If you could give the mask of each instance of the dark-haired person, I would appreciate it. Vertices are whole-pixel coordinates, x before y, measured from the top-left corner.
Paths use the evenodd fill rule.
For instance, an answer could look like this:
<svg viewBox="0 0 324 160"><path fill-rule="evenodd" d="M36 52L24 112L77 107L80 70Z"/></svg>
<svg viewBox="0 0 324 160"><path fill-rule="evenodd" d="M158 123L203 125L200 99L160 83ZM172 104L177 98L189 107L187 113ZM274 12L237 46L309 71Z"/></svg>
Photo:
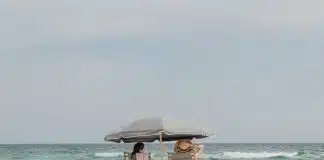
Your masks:
<svg viewBox="0 0 324 160"><path fill-rule="evenodd" d="M139 142L135 144L133 150L133 152L131 154L131 160L136 160L136 154L139 153L143 153L144 149L144 143L140 142Z"/></svg>

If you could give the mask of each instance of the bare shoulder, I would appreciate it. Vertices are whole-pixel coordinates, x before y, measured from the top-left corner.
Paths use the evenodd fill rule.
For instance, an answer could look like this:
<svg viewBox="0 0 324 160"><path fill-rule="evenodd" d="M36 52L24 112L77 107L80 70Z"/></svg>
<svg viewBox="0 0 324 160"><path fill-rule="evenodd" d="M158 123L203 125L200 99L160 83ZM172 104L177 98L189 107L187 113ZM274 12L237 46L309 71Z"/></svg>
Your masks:
<svg viewBox="0 0 324 160"><path fill-rule="evenodd" d="M198 151L202 148L198 145L196 144L194 145L193 146L193 150Z"/></svg>

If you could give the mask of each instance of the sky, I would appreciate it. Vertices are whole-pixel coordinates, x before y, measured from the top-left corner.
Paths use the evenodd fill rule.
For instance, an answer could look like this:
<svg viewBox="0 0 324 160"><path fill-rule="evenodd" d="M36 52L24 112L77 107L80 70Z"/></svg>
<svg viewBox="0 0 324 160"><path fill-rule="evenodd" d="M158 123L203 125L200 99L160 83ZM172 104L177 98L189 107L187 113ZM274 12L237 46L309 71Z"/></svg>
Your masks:
<svg viewBox="0 0 324 160"><path fill-rule="evenodd" d="M211 142L243 142L324 142L324 129L321 125L324 121L324 63L324 47L324 0L267 0L263 1L255 0L236 1L218 0L197 1L193 0L129 1L113 1L99 0L95 1L65 0L46 1L40 0L21 1L17 0L0 1L0 129L0 143L102 143L106 134L122 125L143 117L169 117L196 122L217 133L215 137L205 140Z"/></svg>

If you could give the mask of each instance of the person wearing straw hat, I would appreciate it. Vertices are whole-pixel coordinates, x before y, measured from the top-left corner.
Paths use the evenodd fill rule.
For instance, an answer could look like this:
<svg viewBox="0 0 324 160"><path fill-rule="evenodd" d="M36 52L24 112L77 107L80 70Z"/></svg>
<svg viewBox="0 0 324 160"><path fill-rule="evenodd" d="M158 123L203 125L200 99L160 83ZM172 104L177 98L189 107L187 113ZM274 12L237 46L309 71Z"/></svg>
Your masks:
<svg viewBox="0 0 324 160"><path fill-rule="evenodd" d="M192 144L191 140L181 139L183 140L180 140L176 141L174 149L175 154L176 153L184 153L192 155L194 155L197 160L198 153L199 155L202 152L203 148L203 146L200 146Z"/></svg>

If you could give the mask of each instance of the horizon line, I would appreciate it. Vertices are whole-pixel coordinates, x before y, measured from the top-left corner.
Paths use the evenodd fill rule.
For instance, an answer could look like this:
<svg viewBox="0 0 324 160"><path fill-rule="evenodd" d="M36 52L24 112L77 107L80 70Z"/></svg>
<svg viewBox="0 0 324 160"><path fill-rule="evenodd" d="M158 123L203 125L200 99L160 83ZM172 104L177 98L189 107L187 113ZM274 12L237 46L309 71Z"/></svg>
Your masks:
<svg viewBox="0 0 324 160"><path fill-rule="evenodd" d="M103 142L34 142L30 142L26 143L0 143L0 145L76 145L99 144L114 145L129 144L134 144L132 143L121 143ZM296 142L201 142L201 144L324 144L324 142L300 142L294 141ZM162 142L166 144L174 143L175 142ZM152 144L160 144L157 142L153 143L149 143Z"/></svg>

